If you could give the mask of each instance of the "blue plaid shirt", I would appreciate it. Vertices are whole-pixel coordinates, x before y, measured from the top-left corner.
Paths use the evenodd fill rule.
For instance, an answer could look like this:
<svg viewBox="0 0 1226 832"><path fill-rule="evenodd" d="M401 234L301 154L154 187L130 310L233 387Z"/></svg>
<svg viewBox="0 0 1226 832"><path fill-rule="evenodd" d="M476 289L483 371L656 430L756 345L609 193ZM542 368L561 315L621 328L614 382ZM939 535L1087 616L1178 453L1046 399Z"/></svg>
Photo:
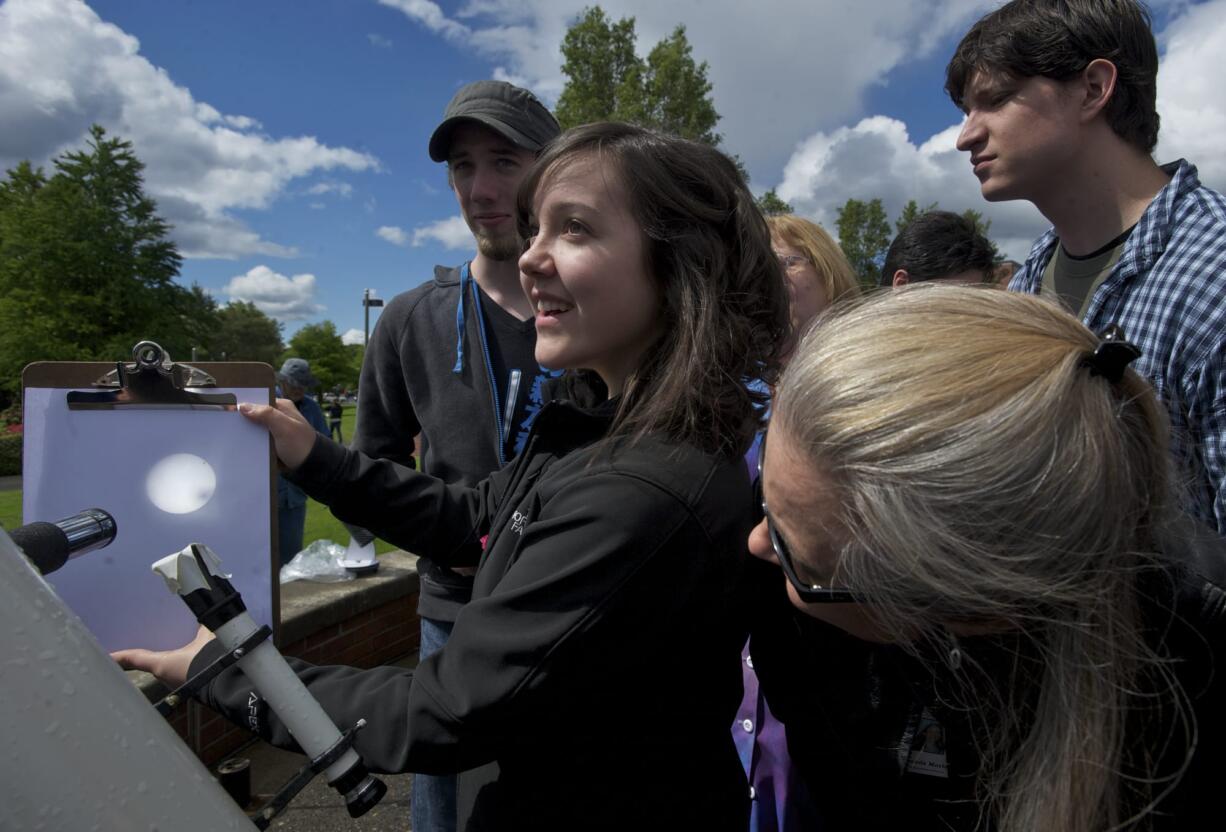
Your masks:
<svg viewBox="0 0 1226 832"><path fill-rule="evenodd" d="M1151 203L1128 238L1118 263L1091 298L1083 321L1095 333L1115 322L1143 352L1134 367L1151 381L1168 410L1172 429L1172 447L1178 474L1184 478L1188 510L1226 535L1226 197L1201 185L1195 167L1181 159L1162 168L1172 178ZM1009 284L1010 290L1039 294L1043 273L1059 241L1053 229L1036 241L1026 262Z"/></svg>

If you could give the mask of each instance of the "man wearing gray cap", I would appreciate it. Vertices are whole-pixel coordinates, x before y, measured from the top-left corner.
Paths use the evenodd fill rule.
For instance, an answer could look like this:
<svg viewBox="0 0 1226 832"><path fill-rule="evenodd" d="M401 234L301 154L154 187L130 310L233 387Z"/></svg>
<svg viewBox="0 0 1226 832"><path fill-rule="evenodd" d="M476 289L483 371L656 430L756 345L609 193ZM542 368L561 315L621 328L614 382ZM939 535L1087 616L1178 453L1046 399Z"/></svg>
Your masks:
<svg viewBox="0 0 1226 832"><path fill-rule="evenodd" d="M280 565L284 566L302 549L306 515L307 497L299 487L278 475L278 549ZM310 371L309 363L300 357L286 360L277 375L279 396L292 400L301 414L320 433L327 436L328 430L320 405L306 392L318 386L318 382Z"/></svg>
<svg viewBox="0 0 1226 832"><path fill-rule="evenodd" d="M448 482L472 486L503 465L521 449L533 417L542 405L542 384L551 375L535 362L534 310L520 287L515 200L518 186L543 146L561 131L555 119L531 92L504 82L479 80L456 92L428 143L431 160L447 163L448 181L477 244L474 259L456 268L436 267L432 280L393 298L382 313L369 343L360 378L356 429L352 447L372 457L388 458L406 465L414 464L414 437L420 434L422 471ZM421 661L442 648L461 607L471 597L472 579L422 558L417 562L420 579ZM417 776L412 785L412 829L419 832L456 829L455 777Z"/></svg>

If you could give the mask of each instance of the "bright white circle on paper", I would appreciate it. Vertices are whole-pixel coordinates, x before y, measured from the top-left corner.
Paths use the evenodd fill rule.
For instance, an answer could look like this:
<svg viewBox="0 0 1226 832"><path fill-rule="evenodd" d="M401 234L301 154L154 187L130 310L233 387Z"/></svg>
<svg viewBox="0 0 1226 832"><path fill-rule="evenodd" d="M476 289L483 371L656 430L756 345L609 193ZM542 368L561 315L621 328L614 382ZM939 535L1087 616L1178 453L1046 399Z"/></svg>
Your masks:
<svg viewBox="0 0 1226 832"><path fill-rule="evenodd" d="M185 514L197 511L206 505L213 495L216 487L216 476L213 469L206 460L193 454L176 453L162 459L152 466L146 478L147 495L157 508L171 514Z"/></svg>

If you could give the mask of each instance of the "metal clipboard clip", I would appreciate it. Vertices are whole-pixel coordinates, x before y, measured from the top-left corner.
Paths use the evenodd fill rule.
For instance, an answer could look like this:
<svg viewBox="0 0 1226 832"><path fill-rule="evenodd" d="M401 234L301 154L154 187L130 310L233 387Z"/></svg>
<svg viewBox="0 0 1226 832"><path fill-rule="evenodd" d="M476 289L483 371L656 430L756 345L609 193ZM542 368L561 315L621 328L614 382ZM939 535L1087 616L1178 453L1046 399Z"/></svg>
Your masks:
<svg viewBox="0 0 1226 832"><path fill-rule="evenodd" d="M74 390L67 393L67 405L70 410L106 410L131 407L151 409L184 408L207 410L236 410L237 402L235 394L195 392L199 388L216 387L216 379L199 368L175 363L161 346L151 341L142 341L133 348L132 363L116 362L116 368L95 381L92 386L106 389L91 391Z"/></svg>

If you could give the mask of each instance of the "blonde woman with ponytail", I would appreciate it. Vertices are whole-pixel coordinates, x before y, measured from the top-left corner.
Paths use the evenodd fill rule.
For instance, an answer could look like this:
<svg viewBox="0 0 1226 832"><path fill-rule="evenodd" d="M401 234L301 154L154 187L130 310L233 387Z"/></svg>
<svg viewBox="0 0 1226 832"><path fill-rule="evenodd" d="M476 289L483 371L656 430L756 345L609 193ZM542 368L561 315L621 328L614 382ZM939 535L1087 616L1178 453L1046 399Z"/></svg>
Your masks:
<svg viewBox="0 0 1226 832"><path fill-rule="evenodd" d="M1100 339L1064 311L1036 297L966 288L927 286L878 297L828 318L800 345L779 386L762 462L763 519L749 538L752 553L780 564L751 646L767 700L788 728L789 747L831 828L1059 830L1194 828L1218 805L1215 777L1226 705L1226 596L1221 587L1225 554L1216 536L1198 537L1173 514L1165 416L1146 382L1126 366L1136 354L1118 330Z"/></svg>

